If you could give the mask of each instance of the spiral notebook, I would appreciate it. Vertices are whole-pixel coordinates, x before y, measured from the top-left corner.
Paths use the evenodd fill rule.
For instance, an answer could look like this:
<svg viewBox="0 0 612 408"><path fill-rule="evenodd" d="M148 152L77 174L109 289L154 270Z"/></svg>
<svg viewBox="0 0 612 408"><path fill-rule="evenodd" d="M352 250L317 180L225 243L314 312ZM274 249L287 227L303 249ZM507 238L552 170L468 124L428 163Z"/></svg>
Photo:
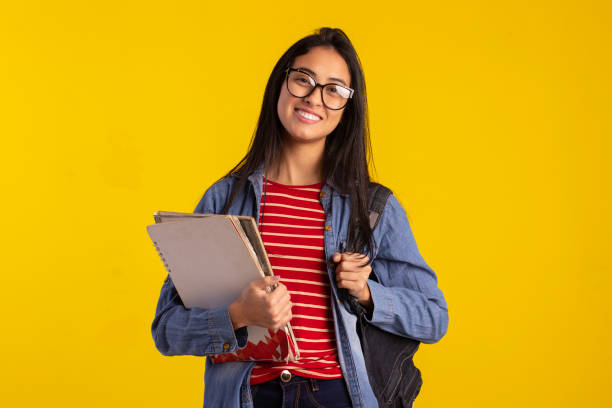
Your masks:
<svg viewBox="0 0 612 408"><path fill-rule="evenodd" d="M170 276L185 307L215 308L228 305L239 297L243 289L252 281L265 276L272 276L273 272L253 217L210 214L199 214L159 211L154 214L156 224L147 226L147 231L155 246ZM275 330L254 326L247 326L248 342L244 348L235 352L226 353L210 356L212 362L239 361L249 360L256 361L296 361L299 357L297 342L289 323L283 329Z"/></svg>

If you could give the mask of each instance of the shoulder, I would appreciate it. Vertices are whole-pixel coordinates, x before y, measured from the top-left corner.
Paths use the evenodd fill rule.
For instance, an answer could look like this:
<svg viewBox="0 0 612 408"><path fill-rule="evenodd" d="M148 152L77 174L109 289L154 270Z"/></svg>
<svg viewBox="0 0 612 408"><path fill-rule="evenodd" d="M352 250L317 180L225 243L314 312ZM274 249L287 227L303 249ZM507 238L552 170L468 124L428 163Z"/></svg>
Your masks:
<svg viewBox="0 0 612 408"><path fill-rule="evenodd" d="M385 231L382 233L389 233L399 228L403 230L410 229L407 215L403 205L402 205L397 197L392 190L385 186L378 184L386 193L380 193L382 199L386 199L380 218L379 223L381 228L380 229Z"/></svg>
<svg viewBox="0 0 612 408"><path fill-rule="evenodd" d="M378 224L373 232L375 241L379 246L377 255L390 259L401 260L407 261L414 264L420 264L424 263L420 254L411 225L404 207L392 192L388 198Z"/></svg>
<svg viewBox="0 0 612 408"><path fill-rule="evenodd" d="M237 178L234 176L226 176L212 184L204 193L196 207L194 212L199 213L217 213L221 212L235 185Z"/></svg>
<svg viewBox="0 0 612 408"><path fill-rule="evenodd" d="M369 205L370 209L380 213L380 217L373 232L375 240L378 242L384 238L390 238L395 235L399 234L403 236L412 234L407 215L403 206L390 188L378 183L371 183L369 193ZM378 203L374 202L378 199Z"/></svg>

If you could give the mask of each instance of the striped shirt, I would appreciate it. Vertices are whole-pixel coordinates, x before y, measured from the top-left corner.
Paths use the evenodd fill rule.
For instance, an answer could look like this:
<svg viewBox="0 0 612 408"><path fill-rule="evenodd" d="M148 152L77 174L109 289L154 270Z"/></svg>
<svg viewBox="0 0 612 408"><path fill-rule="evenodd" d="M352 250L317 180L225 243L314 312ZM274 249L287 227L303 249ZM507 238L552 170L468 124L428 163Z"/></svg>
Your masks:
<svg viewBox="0 0 612 408"><path fill-rule="evenodd" d="M319 200L322 183L303 186L288 186L264 179L264 183L260 213L260 232L274 273L280 277L280 282L287 287L293 304L291 325L295 334L301 358L296 362L262 362L255 365L251 373L250 384L254 385L278 377L282 370L286 369L295 374L307 377L326 379L342 377L338 360L333 318L330 307L330 287L326 264L324 248L324 231L325 215Z"/></svg>

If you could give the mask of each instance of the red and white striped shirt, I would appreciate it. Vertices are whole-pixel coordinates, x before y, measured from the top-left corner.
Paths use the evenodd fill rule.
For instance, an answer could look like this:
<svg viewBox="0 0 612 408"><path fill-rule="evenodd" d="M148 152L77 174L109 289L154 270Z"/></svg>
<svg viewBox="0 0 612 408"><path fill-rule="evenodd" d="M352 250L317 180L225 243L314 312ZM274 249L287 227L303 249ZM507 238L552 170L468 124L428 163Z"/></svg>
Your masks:
<svg viewBox="0 0 612 408"><path fill-rule="evenodd" d="M278 377L285 368L295 374L307 377L326 379L342 377L338 360L333 319L330 307L330 285L327 271L324 248L324 231L325 215L319 199L322 183L303 186L287 186L265 179L260 212L260 232L274 273L288 289L293 304L291 324L300 350L300 359L296 362L267 362L257 363L252 370L250 381L251 386Z"/></svg>

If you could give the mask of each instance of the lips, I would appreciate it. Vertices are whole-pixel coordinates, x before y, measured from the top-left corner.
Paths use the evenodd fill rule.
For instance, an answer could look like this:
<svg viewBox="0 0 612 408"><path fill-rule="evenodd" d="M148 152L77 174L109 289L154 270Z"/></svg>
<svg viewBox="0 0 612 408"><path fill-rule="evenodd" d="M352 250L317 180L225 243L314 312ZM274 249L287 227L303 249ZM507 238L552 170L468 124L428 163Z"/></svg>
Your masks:
<svg viewBox="0 0 612 408"><path fill-rule="evenodd" d="M308 113L315 116L320 119L323 119L323 117L315 112L311 111L310 109L300 108L295 108L295 111L298 112L300 111Z"/></svg>

